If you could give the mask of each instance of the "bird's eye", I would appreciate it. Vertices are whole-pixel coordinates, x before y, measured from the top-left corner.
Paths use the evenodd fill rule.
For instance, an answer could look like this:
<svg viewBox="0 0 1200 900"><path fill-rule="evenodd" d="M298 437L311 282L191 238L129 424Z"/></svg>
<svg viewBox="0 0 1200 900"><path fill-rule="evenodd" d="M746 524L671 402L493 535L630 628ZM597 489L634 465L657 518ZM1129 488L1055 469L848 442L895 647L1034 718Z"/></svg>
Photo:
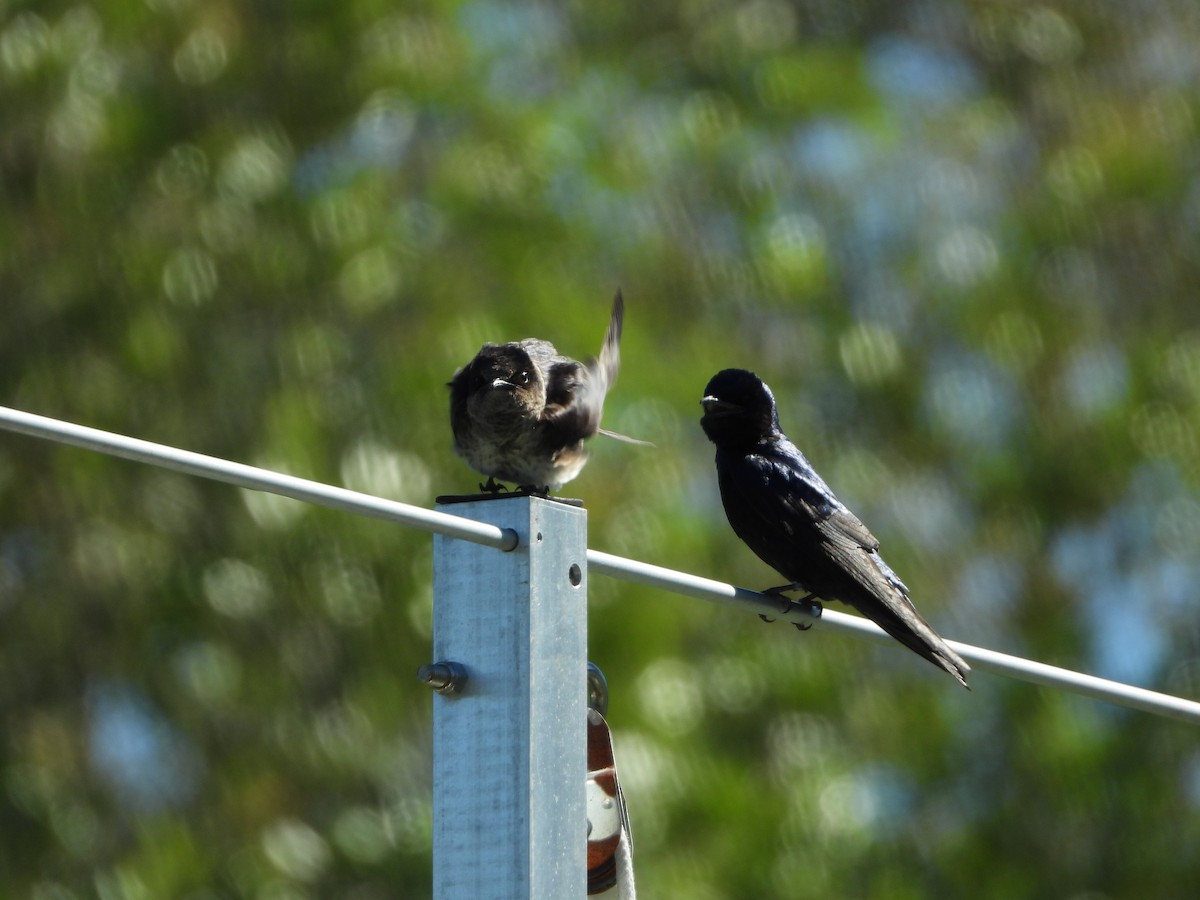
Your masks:
<svg viewBox="0 0 1200 900"><path fill-rule="evenodd" d="M530 375L528 371L518 371L513 378L513 383L523 386L528 384L530 380Z"/></svg>

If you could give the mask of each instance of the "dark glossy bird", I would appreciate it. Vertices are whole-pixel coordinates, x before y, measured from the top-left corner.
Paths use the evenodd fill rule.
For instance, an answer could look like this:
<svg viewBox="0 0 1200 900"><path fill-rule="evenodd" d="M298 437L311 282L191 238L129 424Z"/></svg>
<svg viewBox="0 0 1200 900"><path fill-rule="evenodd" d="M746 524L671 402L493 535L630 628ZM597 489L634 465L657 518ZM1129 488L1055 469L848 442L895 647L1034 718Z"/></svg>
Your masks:
<svg viewBox="0 0 1200 900"><path fill-rule="evenodd" d="M751 371L727 368L713 377L704 390L702 428L716 447L716 465L721 499L732 529L760 558L792 583L769 591L802 590L810 595L848 603L907 647L954 676L965 687L969 666L927 623L910 601L908 589L879 554L879 542L848 508L840 502L799 449L781 432L775 400L768 386Z"/></svg>
<svg viewBox="0 0 1200 900"><path fill-rule="evenodd" d="M456 452L475 470L489 477L480 490L495 492L502 489L497 479L543 495L578 476L587 459L586 440L599 433L630 440L600 428L604 398L617 378L624 303L619 290L613 303L610 320L598 357L585 364L558 354L552 343L534 338L502 344L485 344L472 361L456 372L450 383L450 414Z"/></svg>

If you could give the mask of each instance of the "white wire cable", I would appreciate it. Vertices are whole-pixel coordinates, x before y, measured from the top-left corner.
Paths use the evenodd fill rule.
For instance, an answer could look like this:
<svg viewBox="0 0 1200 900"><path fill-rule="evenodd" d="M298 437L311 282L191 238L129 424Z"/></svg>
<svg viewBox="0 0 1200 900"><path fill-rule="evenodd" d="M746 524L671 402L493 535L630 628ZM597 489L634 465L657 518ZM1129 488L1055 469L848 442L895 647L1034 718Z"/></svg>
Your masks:
<svg viewBox="0 0 1200 900"><path fill-rule="evenodd" d="M0 406L0 428L251 489L265 491L361 515L378 518L506 550L515 549L518 539L513 531L292 476L7 408ZM728 606L748 608L760 614L805 626L819 621L821 627L891 643L891 639L873 621L827 609L817 619L807 605L674 570L589 549L587 556L589 571ZM951 646L978 669L1082 695L1169 718L1200 724L1200 702L1141 688L950 640Z"/></svg>
<svg viewBox="0 0 1200 900"><path fill-rule="evenodd" d="M595 572L730 606L751 606L759 613L803 626L819 622L820 626L889 644L896 644L878 625L864 618L825 608L817 619L804 604L794 604L788 609L780 609L780 599L731 585L589 549L588 553L589 573ZM952 648L978 669L1049 687L1058 688L1128 707L1200 725L1200 702L1190 700L1050 665L949 639Z"/></svg>
<svg viewBox="0 0 1200 900"><path fill-rule="evenodd" d="M507 551L517 547L518 537L513 531L447 514L268 470L7 408L0 406L0 428L136 461L249 489L268 492L324 506L407 525L430 532L437 532Z"/></svg>

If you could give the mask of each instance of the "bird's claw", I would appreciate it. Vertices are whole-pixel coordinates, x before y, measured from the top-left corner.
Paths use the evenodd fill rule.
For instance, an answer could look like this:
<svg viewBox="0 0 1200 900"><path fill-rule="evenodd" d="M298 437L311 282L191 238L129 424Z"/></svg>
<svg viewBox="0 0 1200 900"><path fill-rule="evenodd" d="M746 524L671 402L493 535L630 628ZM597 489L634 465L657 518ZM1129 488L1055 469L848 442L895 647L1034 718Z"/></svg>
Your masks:
<svg viewBox="0 0 1200 900"><path fill-rule="evenodd" d="M794 627L798 630L803 632L811 629L812 624L802 624L797 622L793 622ZM765 614L759 614L759 618L765 623L770 624L774 623L776 619Z"/></svg>
<svg viewBox="0 0 1200 900"><path fill-rule="evenodd" d="M508 487L495 481L494 476L490 476L486 483L479 483L480 492L495 494L502 492L508 492Z"/></svg>
<svg viewBox="0 0 1200 900"><path fill-rule="evenodd" d="M793 600L786 597L788 608L809 603L815 616L820 616L823 609L815 594L809 592L799 599ZM799 584L790 583L765 589L760 592L765 595L776 597L782 597L785 593L804 590ZM812 627L812 623L804 624L791 622L800 631L807 631ZM773 618L760 613L760 618L765 622L774 622Z"/></svg>

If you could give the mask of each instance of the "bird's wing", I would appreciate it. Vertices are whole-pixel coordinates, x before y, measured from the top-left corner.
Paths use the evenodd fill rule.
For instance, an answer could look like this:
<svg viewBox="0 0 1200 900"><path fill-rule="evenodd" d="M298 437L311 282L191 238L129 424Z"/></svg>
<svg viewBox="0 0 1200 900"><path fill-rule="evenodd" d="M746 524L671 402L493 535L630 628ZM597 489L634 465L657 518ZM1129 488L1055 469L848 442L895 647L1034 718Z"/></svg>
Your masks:
<svg viewBox="0 0 1200 900"><path fill-rule="evenodd" d="M585 365L566 357L556 356L547 364L547 396L543 422L547 432L563 444L590 437L599 431L604 399L609 389L615 381L619 368L619 344L623 324L624 304L622 294L618 291L614 299L609 323L599 355Z"/></svg>
<svg viewBox="0 0 1200 900"><path fill-rule="evenodd" d="M831 515L818 523L818 529L826 538L831 556L865 586L870 586L881 577L908 599L909 590L878 553L879 542L854 514L845 507L840 505Z"/></svg>
<svg viewBox="0 0 1200 900"><path fill-rule="evenodd" d="M773 479L778 479L776 495L785 508L784 513L788 517L803 516L806 520L822 523L822 534L849 547L854 546L869 550L878 549L879 542L860 520L842 504L800 451L789 441L784 440L777 443L763 460L771 467Z"/></svg>
<svg viewBox="0 0 1200 900"><path fill-rule="evenodd" d="M551 421L579 416L584 410L580 409L590 392L589 377L586 368L578 362L565 357L556 357L546 369L546 407L544 418Z"/></svg>
<svg viewBox="0 0 1200 900"><path fill-rule="evenodd" d="M614 298L609 323L598 358L588 366L592 382L599 385L599 393L602 398L615 382L618 374L620 362L619 346L623 327L624 305L622 292L618 290Z"/></svg>
<svg viewBox="0 0 1200 900"><path fill-rule="evenodd" d="M834 498L834 506L824 518L819 518L815 526L824 539L827 556L857 583L862 591L854 591L837 598L852 605L895 639L949 673L966 688L970 667L962 657L949 647L918 611L909 596L909 590L878 552L879 542L852 512Z"/></svg>
<svg viewBox="0 0 1200 900"><path fill-rule="evenodd" d="M880 576L907 598L909 591L907 587L878 553L880 542L858 517L837 498L811 466L801 467L790 466L785 469L794 486L781 497L793 516L802 516L813 522L818 533L826 545L829 557L865 587L883 587L877 583Z"/></svg>
<svg viewBox="0 0 1200 900"><path fill-rule="evenodd" d="M876 584L881 576L906 595L907 588L878 555L879 541L853 512L842 504L800 451L786 439L744 459L753 471L747 476L726 479L723 489L741 494L743 499L734 505L742 520L734 529L771 565L789 578L815 541L824 546L823 556L865 587Z"/></svg>

